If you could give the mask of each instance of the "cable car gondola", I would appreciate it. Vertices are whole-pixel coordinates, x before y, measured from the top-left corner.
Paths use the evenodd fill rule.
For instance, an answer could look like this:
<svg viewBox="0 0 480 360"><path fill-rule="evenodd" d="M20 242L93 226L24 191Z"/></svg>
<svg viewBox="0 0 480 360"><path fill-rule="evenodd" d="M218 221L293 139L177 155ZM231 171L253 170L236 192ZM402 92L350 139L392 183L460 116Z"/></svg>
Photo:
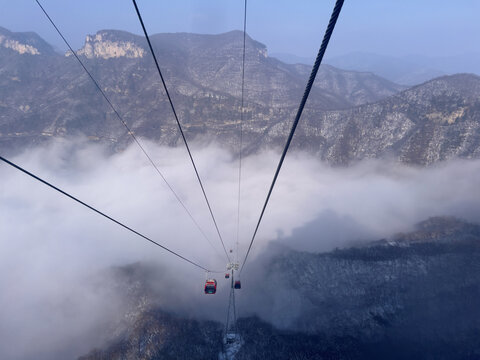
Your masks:
<svg viewBox="0 0 480 360"><path fill-rule="evenodd" d="M229 279L230 278L230 274L229 273L225 273L225 279Z"/></svg>
<svg viewBox="0 0 480 360"><path fill-rule="evenodd" d="M240 280L236 280L238 281L235 281L234 286L235 289L241 289L241 284Z"/></svg>
<svg viewBox="0 0 480 360"><path fill-rule="evenodd" d="M205 294L215 294L216 292L217 285L217 281L214 279L207 279L206 281L204 290Z"/></svg>

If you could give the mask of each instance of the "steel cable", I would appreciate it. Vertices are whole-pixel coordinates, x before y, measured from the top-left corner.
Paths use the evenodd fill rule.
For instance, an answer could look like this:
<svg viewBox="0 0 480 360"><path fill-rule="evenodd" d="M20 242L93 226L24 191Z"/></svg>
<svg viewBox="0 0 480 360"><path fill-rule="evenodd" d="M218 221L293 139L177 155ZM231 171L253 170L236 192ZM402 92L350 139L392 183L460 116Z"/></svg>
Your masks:
<svg viewBox="0 0 480 360"><path fill-rule="evenodd" d="M238 182L237 211L237 222L236 245L236 249L235 254L236 262L238 262L239 237L240 229L240 220L241 198L241 176L242 172L243 138L244 106L245 72L246 41L246 31L247 9L247 0L244 0L244 10L243 33L243 43L242 64L241 87L241 114L240 125L239 148L239 159Z"/></svg>
<svg viewBox="0 0 480 360"><path fill-rule="evenodd" d="M159 243L144 235L139 232L106 214L92 206L82 201L70 194L46 181L16 164L12 162L1 156L0 155L0 160L29 176L53 189L71 199L93 211L140 237L163 249L181 259L205 271L214 273L221 273L218 271L214 271L210 270L187 258Z"/></svg>
<svg viewBox="0 0 480 360"><path fill-rule="evenodd" d="M194 224L213 249L218 253L217 248L212 243L186 206L179 196L161 172L147 152L128 125L123 119L91 73L73 49L53 20L38 0L36 2L62 39L76 59L90 78L98 90L104 98L117 117L124 126L129 134L141 150L150 163L163 180L167 186L181 205Z"/></svg>
<svg viewBox="0 0 480 360"><path fill-rule="evenodd" d="M180 133L186 148L199 183L207 205L215 227L223 248L226 256L230 263L230 259L228 254L221 234L218 226L205 190L195 163L187 141L180 122L175 109L174 105L167 87L154 51L147 31L142 18L138 7L135 0L132 0L138 17L147 41L148 45L156 66L159 75L165 91L173 113Z"/></svg>
<svg viewBox="0 0 480 360"><path fill-rule="evenodd" d="M277 167L270 187L254 232L251 240L241 268L240 273L242 272L254 241L257 233L266 208L285 158L299 121L312 87L320 65L329 42L339 15L345 0L337 0L334 8L321 45L318 53L309 79L299 106L295 119L293 123L279 162Z"/></svg>

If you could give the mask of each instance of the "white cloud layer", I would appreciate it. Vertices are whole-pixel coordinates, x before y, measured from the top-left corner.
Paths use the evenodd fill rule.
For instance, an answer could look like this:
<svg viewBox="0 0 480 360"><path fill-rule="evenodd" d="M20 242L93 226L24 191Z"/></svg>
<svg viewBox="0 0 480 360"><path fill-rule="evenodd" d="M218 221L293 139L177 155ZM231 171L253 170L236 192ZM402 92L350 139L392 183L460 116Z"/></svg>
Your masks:
<svg viewBox="0 0 480 360"><path fill-rule="evenodd" d="M108 267L140 261L157 264L164 273L158 275L171 287L166 291L159 285L159 304L170 310L221 320L225 313L226 287L219 286L219 297L202 296L204 273L2 163L0 167L0 335L0 358L18 359L68 357L81 354L102 343L107 336L99 336L124 310L124 303L111 288L91 282ZM290 153L285 162L252 251L252 260L264 250L268 240L281 240L297 250L324 251L358 240L372 240L410 229L417 222L436 215L451 215L480 223L480 161L455 160L429 168L413 168L382 161L366 161L348 168L333 168L304 153ZM157 174L134 145L121 153L110 156L102 147L77 140L59 142L27 152L11 160L175 251L207 267L223 270L225 263L224 255L184 148L159 147L146 142L150 154L208 236L214 249L202 236ZM228 249L233 247L236 231L238 162L232 155L214 146L195 150L194 155ZM244 159L242 183L240 259L245 252L280 155L274 152L265 152Z"/></svg>

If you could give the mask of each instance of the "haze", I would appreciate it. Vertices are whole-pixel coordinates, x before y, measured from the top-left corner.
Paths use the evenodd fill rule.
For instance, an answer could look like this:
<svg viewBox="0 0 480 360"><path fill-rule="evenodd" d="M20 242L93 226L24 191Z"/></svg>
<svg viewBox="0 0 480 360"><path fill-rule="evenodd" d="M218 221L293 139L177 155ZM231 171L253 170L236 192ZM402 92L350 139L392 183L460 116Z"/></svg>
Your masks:
<svg viewBox="0 0 480 360"><path fill-rule="evenodd" d="M124 310L126 306L106 273L109 267L137 262L149 263L158 269L148 279L158 290L157 303L168 311L222 321L226 308L224 302L226 287L220 282L218 297L208 298L202 294L203 272L137 237L6 165L1 165L0 170L3 185L0 192L0 316L0 357L14 359L42 358L43 350L47 359L53 352L60 357L79 355L102 343L105 332ZM480 161L455 160L428 168L410 168L386 161L367 161L348 168L332 168L303 153L291 153L288 157L262 224L252 255L252 267L245 267L244 280L258 276L253 262L267 247L268 242L277 240L296 250L325 251L363 240L374 240L411 229L415 223L434 215L452 215L476 222L480 221ZM204 265L222 271L225 261L184 149L160 147L145 141L148 150L211 239L215 250L202 237L135 145L112 157L102 148L81 139L55 142L46 147L30 150L12 160L163 244ZM194 153L220 226L228 245L232 244L236 228L236 180L238 163L233 155L213 145L200 149L199 144L193 144ZM244 254L279 155L272 151L245 158L242 188L242 217L240 254ZM245 315L242 309L262 315L262 304L248 304L239 296L240 317Z"/></svg>

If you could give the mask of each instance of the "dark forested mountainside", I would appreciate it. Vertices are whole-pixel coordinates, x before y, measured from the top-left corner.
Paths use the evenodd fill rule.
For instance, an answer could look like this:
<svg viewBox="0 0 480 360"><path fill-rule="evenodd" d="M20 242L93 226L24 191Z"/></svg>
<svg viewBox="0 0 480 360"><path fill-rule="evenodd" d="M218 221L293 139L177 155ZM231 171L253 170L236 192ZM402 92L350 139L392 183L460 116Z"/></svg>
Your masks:
<svg viewBox="0 0 480 360"><path fill-rule="evenodd" d="M240 318L238 324L244 342L235 359L315 359L319 357L357 359L474 359L480 357L480 311L477 300L480 295L480 226L455 219L438 217L420 223L415 231L359 246L325 253L313 254L283 249L262 266L262 276L251 275L243 278L242 299L248 299L248 311L260 315ZM154 306L153 300L150 307L142 307L125 331L111 342L105 349L93 351L81 359L146 359L169 358L216 359L221 349L221 323L193 320L167 314ZM142 280L141 263L122 271L117 279L123 283L132 283L132 273L139 284ZM145 304L145 291L137 293L137 303Z"/></svg>

